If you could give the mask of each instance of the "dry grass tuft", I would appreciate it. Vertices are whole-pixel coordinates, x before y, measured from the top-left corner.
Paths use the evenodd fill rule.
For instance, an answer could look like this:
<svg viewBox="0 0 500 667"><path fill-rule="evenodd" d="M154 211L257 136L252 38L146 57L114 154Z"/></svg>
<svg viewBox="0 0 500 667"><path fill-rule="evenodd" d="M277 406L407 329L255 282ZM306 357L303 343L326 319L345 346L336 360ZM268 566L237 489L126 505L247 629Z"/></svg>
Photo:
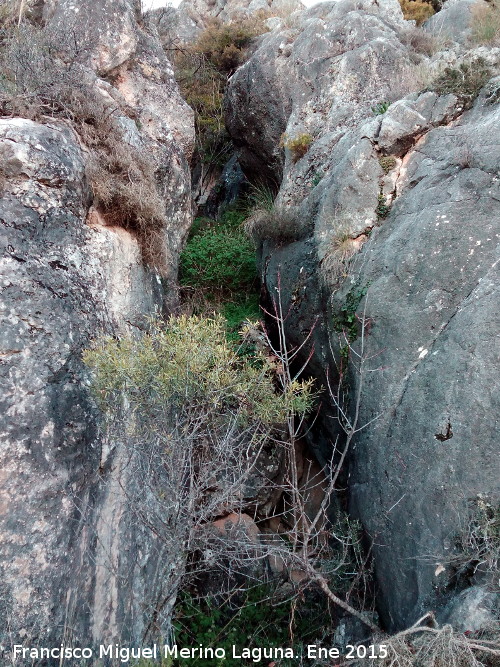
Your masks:
<svg viewBox="0 0 500 667"><path fill-rule="evenodd" d="M366 234L353 236L353 221L348 219L334 221L334 231L319 242L318 247L318 254L321 264L321 274L326 283L332 285L337 284L347 277L349 272L349 267L351 260L358 251L363 243L366 239Z"/></svg>
<svg viewBox="0 0 500 667"><path fill-rule="evenodd" d="M303 239L310 235L312 230L308 220L301 217L295 209L273 206L270 210L262 209L255 209L245 223L245 232L257 243L267 240L272 241L277 244L284 244L289 243Z"/></svg>
<svg viewBox="0 0 500 667"><path fill-rule="evenodd" d="M436 13L432 5L424 0L399 0L405 20L415 20L417 27L423 23L433 15Z"/></svg>
<svg viewBox="0 0 500 667"><path fill-rule="evenodd" d="M153 157L147 154L143 147L131 145L126 138L123 118L130 110L121 108L100 94L79 62L89 46L76 43L71 51L71 34L65 44L61 43L60 37L27 24L22 24L8 33L0 54L3 77L0 81L0 115L25 117L34 120L42 120L48 116L65 118L69 121L89 151L86 174L96 200L95 205L109 224L123 227L135 233L142 247L144 258L148 263L161 267L163 250L162 231L166 223L165 204L157 188L156 181L157 166Z"/></svg>
<svg viewBox="0 0 500 667"><path fill-rule="evenodd" d="M430 57L440 50L441 45L441 40L426 32L421 28L413 26L404 30L400 35L400 41L411 49L415 53L424 55Z"/></svg>
<svg viewBox="0 0 500 667"><path fill-rule="evenodd" d="M457 537L455 545L457 552L456 556L451 560L451 564L456 570L458 575L464 574L473 575L477 572L492 573L496 579L500 579L500 504L494 503L484 496L480 495L468 504L468 510L464 519L462 529Z"/></svg>
<svg viewBox="0 0 500 667"><path fill-rule="evenodd" d="M472 8L471 41L476 44L500 45L500 5L493 3L487 6L479 3Z"/></svg>
<svg viewBox="0 0 500 667"><path fill-rule="evenodd" d="M379 639L380 648L385 647L386 656L376 660L378 667L492 667L500 664L500 638L498 634L489 640L473 637L454 631L450 625L437 627L432 614L428 613L412 627L393 636ZM357 666L373 664L374 660L363 659L348 663Z"/></svg>

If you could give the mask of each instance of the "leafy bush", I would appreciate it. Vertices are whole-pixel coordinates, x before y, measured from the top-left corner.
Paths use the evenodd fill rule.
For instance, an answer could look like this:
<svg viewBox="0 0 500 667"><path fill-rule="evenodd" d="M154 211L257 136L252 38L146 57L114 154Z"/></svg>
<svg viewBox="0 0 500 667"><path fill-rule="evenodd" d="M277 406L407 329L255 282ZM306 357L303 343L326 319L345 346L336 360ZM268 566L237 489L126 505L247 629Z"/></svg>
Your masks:
<svg viewBox="0 0 500 667"><path fill-rule="evenodd" d="M138 426L147 431L155 431L158 423L150 423L149 419L156 414L155 419L164 419L165 406L180 408L184 411L197 404L208 406L216 399L217 411L212 418L232 422L236 407L242 421L256 420L268 425L282 423L292 405L299 415L311 409L311 396L308 384L298 383L288 396L275 393L272 378L272 368L263 356L261 365L257 366L240 359L225 337L225 320L220 316L213 319L183 316L169 319L164 327L160 324L153 324L151 332L139 339L128 337L122 339L106 338L100 340L84 354L84 361L93 370L93 383L96 399L104 412L113 414L121 403L122 396L127 396L132 411L144 420L138 420Z"/></svg>
<svg viewBox="0 0 500 667"><path fill-rule="evenodd" d="M441 95L454 94L465 108L470 108L481 90L491 77L492 73L487 63L482 57L466 62L462 62L457 68L446 67L443 72L427 89L432 90Z"/></svg>
<svg viewBox="0 0 500 667"><path fill-rule="evenodd" d="M476 44L500 44L500 5L493 3L487 6L483 4L477 4L472 7L471 39Z"/></svg>
<svg viewBox="0 0 500 667"><path fill-rule="evenodd" d="M195 222L189 239L180 257L180 271L179 276L181 285L225 293L247 291L256 280L256 263L255 248L252 242L245 234L240 224L246 215L236 209L228 209L219 221L207 219L199 219Z"/></svg>
<svg viewBox="0 0 500 667"><path fill-rule="evenodd" d="M381 192L378 196L378 201L376 211L377 217L380 219L385 219L389 214L392 206L388 202L387 197Z"/></svg>
<svg viewBox="0 0 500 667"><path fill-rule="evenodd" d="M290 151L292 156L292 161L295 163L306 154L314 140L311 134L306 133L302 133L292 138L284 135L281 140L281 145Z"/></svg>
<svg viewBox="0 0 500 667"><path fill-rule="evenodd" d="M311 410L315 399L311 381L296 380L280 393L275 391L275 368L264 352L256 351L252 358L241 357L227 339L224 318L183 317L169 319L166 323L152 322L150 332L140 337L126 336L119 340L109 337L102 338L82 355L91 372L94 395L105 417L105 436L125 450L129 475L140 483L122 487L134 516L160 545L162 557L157 564L164 599L173 603L184 577L197 578L220 567L224 574L224 558L231 558L232 573L245 568L249 558L249 540L210 540L210 524L221 515L244 510L242 491L248 483L262 449L272 441L281 441L290 415L303 415ZM207 547L216 555L213 561L194 557ZM152 624L164 633L156 608L151 610ZM169 606L161 610L168 624Z"/></svg>
<svg viewBox="0 0 500 667"><path fill-rule="evenodd" d="M415 20L417 27L435 14L435 10L432 5L432 4L423 0L399 0L405 20Z"/></svg>

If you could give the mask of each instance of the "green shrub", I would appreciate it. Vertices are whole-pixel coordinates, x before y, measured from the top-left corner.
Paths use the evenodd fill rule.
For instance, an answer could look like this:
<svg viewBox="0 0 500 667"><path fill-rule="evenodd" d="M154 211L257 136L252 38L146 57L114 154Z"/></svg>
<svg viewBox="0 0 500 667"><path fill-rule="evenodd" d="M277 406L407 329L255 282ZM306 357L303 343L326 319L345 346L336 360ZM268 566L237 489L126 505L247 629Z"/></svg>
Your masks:
<svg viewBox="0 0 500 667"><path fill-rule="evenodd" d="M180 281L182 285L186 285L213 289L235 291L250 287L256 278L255 257L255 250L253 245L246 235L241 231L230 231L209 229L189 240L181 255L180 262Z"/></svg>
<svg viewBox="0 0 500 667"><path fill-rule="evenodd" d="M436 13L431 3L420 0L399 0L405 20L415 20L418 27L419 26Z"/></svg>
<svg viewBox="0 0 500 667"><path fill-rule="evenodd" d="M245 321L255 321L260 319L262 315L259 305L259 296L256 294L243 294L233 301L225 302L222 308L222 313L227 323L227 332L228 340L236 343L240 343L239 331Z"/></svg>
<svg viewBox="0 0 500 667"><path fill-rule="evenodd" d="M303 414L311 409L314 400L310 382L295 383L288 395L275 393L272 367L262 354L260 365L254 365L240 358L226 339L226 324L224 318L217 316L211 319L193 316L171 317L165 324L153 322L151 332L139 338L127 336L119 340L109 337L102 338L83 354L83 359L92 372L94 395L104 413L115 416L124 396L128 400L130 411L136 415L137 427L153 435L159 427L164 428L168 420L166 406L188 412L196 406L216 409L211 419L232 423L236 407L242 422L255 421L267 426L283 422L291 408L298 414Z"/></svg>
<svg viewBox="0 0 500 667"><path fill-rule="evenodd" d="M256 258L254 245L244 232L240 225L246 214L235 207L226 211L219 221L204 218L196 220L187 243L181 255L179 277L181 285L204 289L209 292L230 293L248 291L256 281Z"/></svg>
<svg viewBox="0 0 500 667"><path fill-rule="evenodd" d="M292 156L292 161L295 163L307 153L314 139L309 133L302 133L292 138L284 135L281 140L281 145L290 151Z"/></svg>
<svg viewBox="0 0 500 667"><path fill-rule="evenodd" d="M234 599L223 601L210 597L198 600L185 593L181 597L175 609L174 624L175 638L178 645L187 646L221 647L226 650L226 659L222 661L223 667L238 667L255 664L252 660L241 660L232 658L232 646L256 648L265 647L285 647L293 645L291 633L302 643L311 642L329 631L329 615L323 601L319 602L311 595L302 595L300 601L278 597L270 585L259 585L242 591ZM200 666L217 667L222 662L210 659L194 658L181 662L192 667ZM295 666L297 661L284 660L279 663L281 667ZM301 651L300 644L293 647L298 655Z"/></svg>
<svg viewBox="0 0 500 667"><path fill-rule="evenodd" d="M440 95L454 94L465 109L470 108L481 90L491 77L492 73L487 63L482 57L466 62L462 62L457 68L446 67L443 72L427 89L434 91Z"/></svg>

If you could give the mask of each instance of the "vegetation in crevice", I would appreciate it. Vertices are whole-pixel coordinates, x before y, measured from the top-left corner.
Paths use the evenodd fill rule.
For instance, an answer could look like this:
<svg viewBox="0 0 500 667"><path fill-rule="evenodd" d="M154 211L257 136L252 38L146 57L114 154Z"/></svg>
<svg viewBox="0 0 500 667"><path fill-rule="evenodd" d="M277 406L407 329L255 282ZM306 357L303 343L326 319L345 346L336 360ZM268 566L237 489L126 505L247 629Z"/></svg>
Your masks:
<svg viewBox="0 0 500 667"><path fill-rule="evenodd" d="M200 643L204 646L224 649L227 657L222 663L228 667L256 664L250 659L237 659L232 657L232 646L255 648L268 647L291 647L298 656L303 652L302 646L308 642L327 635L332 618L327 605L321 598L308 594L298 601L282 594L269 582L241 589L233 598L225 599L215 596L196 598L186 592L181 595L176 607L174 618L174 628L176 640L182 646L194 646ZM191 658L181 663L194 667L204 665L216 667L221 662L214 659ZM297 661L285 659L279 663L283 667L291 667Z"/></svg>
<svg viewBox="0 0 500 667"><path fill-rule="evenodd" d="M196 218L185 247L180 258L179 280L184 302L184 307L192 312L204 315L215 312L222 313L227 320L227 336L235 342L239 341L238 331L245 320L255 320L260 318L256 264L256 250L254 244L244 231L243 224L248 214L247 203L241 200L225 210L218 220L207 218Z"/></svg>
<svg viewBox="0 0 500 667"><path fill-rule="evenodd" d="M456 67L446 67L440 76L439 76L429 85L427 90L433 91L441 95L453 94L457 97L464 109L470 108L481 91L493 74L491 69L486 60L481 57L471 60L462 62Z"/></svg>
<svg viewBox="0 0 500 667"><path fill-rule="evenodd" d="M338 309L338 313L334 316L333 321L334 329L340 334L345 335L348 342L352 342L358 337L359 329L359 324L356 313L361 302L368 290L369 284L362 285L358 284L351 288Z"/></svg>
<svg viewBox="0 0 500 667"><path fill-rule="evenodd" d="M247 59L249 48L255 37L267 31L264 21L266 17L262 12L258 12L252 19L239 20L226 24L217 19L212 19L193 45L181 46L171 39L167 40L164 45L168 56L174 65L175 75L183 97L195 112L196 146L196 159L200 160L206 172L203 177L208 177L212 170L222 168L229 157L232 147L232 143L224 123L223 101L228 76Z"/></svg>
<svg viewBox="0 0 500 667"><path fill-rule="evenodd" d="M26 22L22 22L5 32L0 49L0 116L16 116L38 121L53 117L62 118L69 122L87 149L86 175L95 199L94 204L108 224L126 228L136 235L143 251L144 259L161 270L163 266L163 230L166 224L165 202L157 186L158 167L153 156L141 145L132 145L127 139L123 121L134 114L124 103L121 107L100 93L91 74L82 65L91 43L75 37L68 26L68 34L41 28Z"/></svg>
<svg viewBox="0 0 500 667"><path fill-rule="evenodd" d="M295 163L303 157L305 156L314 140L313 136L308 133L300 133L294 136L289 136L285 134L281 137L280 145L284 148L290 151L292 162Z"/></svg>

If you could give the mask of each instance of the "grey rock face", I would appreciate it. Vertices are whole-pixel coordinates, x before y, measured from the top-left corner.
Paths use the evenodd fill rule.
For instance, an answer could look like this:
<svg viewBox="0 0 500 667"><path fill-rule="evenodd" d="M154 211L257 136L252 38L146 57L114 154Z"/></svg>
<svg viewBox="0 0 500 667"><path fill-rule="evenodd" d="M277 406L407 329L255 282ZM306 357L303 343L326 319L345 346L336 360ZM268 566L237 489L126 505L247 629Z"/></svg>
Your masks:
<svg viewBox="0 0 500 667"><path fill-rule="evenodd" d="M81 73L120 115L124 141L147 150L157 165L157 185L165 199L168 223L164 230L164 264L160 275L145 266L135 236L120 227L107 226L93 199L85 174L89 153L68 123L58 119L41 124L23 119L0 119L0 157L2 198L0 202L2 311L0 368L2 432L0 502L2 509L0 528L2 585L0 595L0 644L9 645L13 639L48 646L64 639L83 645L120 640L140 643L162 596L163 549L132 516L129 500L141 480L134 478L128 453L120 443L103 442L81 354L96 336L144 329L146 318L165 305L176 307L175 279L178 254L191 220L189 161L194 135L191 111L180 98L169 64L156 38L138 27L135 3L44 2L44 21L55 29L66 22L84 34L92 28L92 41Z"/></svg>
<svg viewBox="0 0 500 667"><path fill-rule="evenodd" d="M276 31L265 37L252 58L233 75L228 88L226 121L234 142L239 149L239 159L246 175L266 177L280 183L284 166L287 177L301 166L295 166L290 151L283 151L282 144L306 133L313 140L309 152L317 150L316 163L321 162L319 155L325 155L345 132L357 126L360 120L372 114L370 107L389 97L395 84L392 78L394 71L402 72L410 66L409 52L398 37L405 27L399 4L391 0L377 5L369 1L355 4L344 1L319 4L298 15L293 27Z"/></svg>
<svg viewBox="0 0 500 667"><path fill-rule="evenodd" d="M448 0L443 6L442 10L431 17L424 23L424 29L431 34L441 39L450 39L463 45L467 45L470 39L471 33L471 25L473 17L473 11L476 11L482 7L486 8L489 6L487 2L474 0Z"/></svg>
<svg viewBox="0 0 500 667"><path fill-rule="evenodd" d="M277 204L297 207L311 231L309 241L273 243L264 240L261 250L262 276L271 296L280 284L285 304L293 303L287 323L290 342L299 342L314 325L315 357L311 371L319 377L331 361L329 346L338 354L336 325L350 293L368 291L356 312L369 316L368 354L374 354L374 371L364 379L361 401L361 425L379 417L359 433L350 458L350 506L374 541L375 570L380 593L379 609L384 626L394 629L404 627L426 611L444 608L467 581L458 581L451 566L467 503L481 493L498 503L500 488L498 425L498 255L500 232L499 147L493 135L500 119L498 104L489 103L485 92L471 111L464 114L453 95L389 90L412 56L404 45L405 25L389 4L353 6L344 1L319 5L305 12L294 32L268 35L250 61L232 76L228 96L227 122L240 151L241 167L254 179L260 174L281 183ZM292 138L308 132L313 140L302 157L279 149L279 137L283 131ZM326 458L325 435L336 436L325 418L325 430L316 444ZM384 113L374 114L371 107L399 95ZM347 241L350 263L341 257ZM353 373L353 391L361 379Z"/></svg>
<svg viewBox="0 0 500 667"><path fill-rule="evenodd" d="M27 120L0 120L0 152L6 175L0 215L2 226L2 397L2 475L1 564L3 585L1 626L13 634L2 636L2 642L21 636L56 639L63 624L70 624L77 638L90 640L99 615L109 619L96 636L120 636L126 616L132 634L142 626L139 598L125 592L127 585L136 590L141 573L136 567L137 547L126 526L125 499L110 490L127 478L105 459L97 428L97 418L87 387L87 378L79 355L94 336L140 325L161 301L155 277L143 267L137 242L124 230L111 230L96 223L84 225L91 199L84 175L85 158L72 131L63 125L43 126ZM123 591L121 602L108 593L118 588Z"/></svg>
<svg viewBox="0 0 500 667"><path fill-rule="evenodd" d="M51 35L61 35L61 47L81 62L82 77L110 107L110 112L119 117L124 129L125 140L133 146L144 150L155 163L157 187L166 204L165 241L159 255L158 268L169 286L171 296L167 300L166 307L174 310L176 303L174 289L177 272L177 258L191 222L191 212L189 162L194 146L194 113L180 96L171 64L166 57L154 25L148 21L140 25L140 6L135 0L95 3L85 1L55 0L44 6L45 30Z"/></svg>
<svg viewBox="0 0 500 667"><path fill-rule="evenodd" d="M484 107L464 116L457 125L431 130L405 158L400 194L388 219L365 246L357 281L369 286L367 312L373 323L369 338L369 350L381 352L376 362L383 370L368 376L363 393L363 421L381 412L380 418L357 439L352 476L351 498L369 533L377 538L377 574L382 587L384 619L396 627L428 608L435 608L443 591L454 583L451 566L436 576L438 565L448 563L457 534L464 529L461 520L468 502L481 493L496 499L500 497L498 349L495 342L499 326L498 277L500 210L498 191L498 146L492 145L490 133L500 118L498 107Z"/></svg>

